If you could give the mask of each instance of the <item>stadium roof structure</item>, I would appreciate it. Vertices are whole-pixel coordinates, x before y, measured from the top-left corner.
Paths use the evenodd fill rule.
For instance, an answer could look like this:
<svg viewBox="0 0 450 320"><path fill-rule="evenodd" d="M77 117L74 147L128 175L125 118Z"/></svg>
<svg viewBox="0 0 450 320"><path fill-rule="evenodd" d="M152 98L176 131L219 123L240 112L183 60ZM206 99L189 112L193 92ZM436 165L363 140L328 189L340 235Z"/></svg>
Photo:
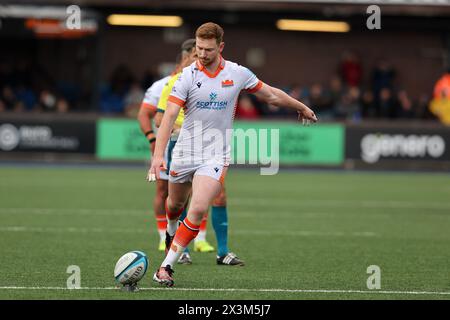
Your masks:
<svg viewBox="0 0 450 320"><path fill-rule="evenodd" d="M216 5L245 4L297 4L312 3L353 4L359 4L368 5L372 4L387 5L416 5L431 6L436 5L440 6L450 5L450 0L210 0L207 2L215 3ZM37 1L27 0L15 0L14 4L23 3L45 3L62 4L67 3L83 5L117 5L124 2L120 0L50 0ZM201 3L205 6L205 2L200 0L191 0L187 1L183 0L128 0L126 4L152 6L165 4L188 5L194 3ZM10 3L10 1L1 0L0 3Z"/></svg>
<svg viewBox="0 0 450 320"><path fill-rule="evenodd" d="M13 4L31 4L74 5L97 7L118 7L139 8L168 9L185 9L192 8L214 10L238 10L242 9L263 10L283 9L287 10L292 9L321 10L324 6L338 7L342 10L350 10L362 6L366 7L373 4L382 5L387 11L387 13L398 14L402 13L406 15L415 13L418 7L424 15L434 14L440 15L449 13L450 5L450 0L211 0L207 1L201 0L129 0L125 1L121 0L15 0ZM10 3L10 1L0 0L0 4Z"/></svg>

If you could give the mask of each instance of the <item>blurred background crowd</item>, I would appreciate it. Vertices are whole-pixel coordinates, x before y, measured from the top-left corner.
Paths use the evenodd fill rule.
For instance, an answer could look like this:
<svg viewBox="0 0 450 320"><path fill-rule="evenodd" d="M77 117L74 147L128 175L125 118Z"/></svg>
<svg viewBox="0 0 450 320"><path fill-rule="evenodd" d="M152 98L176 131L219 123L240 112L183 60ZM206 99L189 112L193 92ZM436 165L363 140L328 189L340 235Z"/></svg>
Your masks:
<svg viewBox="0 0 450 320"><path fill-rule="evenodd" d="M328 82L306 86L299 83L282 83L272 84L314 108L322 120L343 120L358 121L362 119L436 119L429 107L434 92L421 92L415 100L397 79L396 67L386 59L382 59L370 70L363 70L358 55L353 52L345 52L339 65L330 74ZM60 79L56 79L42 67L25 60L13 65L0 62L0 111L23 112L52 112L57 113L76 112L81 110L86 101L80 86L74 83L66 83ZM97 112L120 114L133 117L139 108L146 90L159 76L151 71L147 71L143 78L139 78L123 63L115 68L108 82L101 84L100 103ZM244 119L258 119L266 117L291 117L294 113L288 110L264 104L251 94L241 94L238 104L236 117ZM363 72L368 72L370 81L363 83Z"/></svg>
<svg viewBox="0 0 450 320"><path fill-rule="evenodd" d="M419 119L445 122L438 112L450 114L450 108L433 107L433 99L445 97L449 99L450 53L450 6L400 5L382 7L382 29L373 31L365 27L366 14L364 5L354 6L345 4L325 5L320 1L295 1L285 7L274 1L266 5L262 1L250 8L247 0L237 1L224 12L222 2L216 10L202 9L200 0L187 3L177 1L140 3L131 0L129 10L116 6L112 1L90 0L87 7L82 9L83 15L91 15L96 27L73 34L65 29L47 30L61 24L64 19L56 20L49 24L48 20L35 18L43 16L45 8L24 6L11 7L1 6L0 38L2 45L0 52L0 112L49 113L87 112L102 115L135 117L147 88L155 81L170 73L174 66L173 61L181 41L193 36L192 32L199 24L209 20L222 24L225 30L225 58L249 67L260 79L283 90L313 108L323 121L342 121ZM300 32L277 30L275 23L279 17L296 17L313 19L346 20L352 30L346 33ZM173 28L111 25L108 16L117 12L176 14L184 18L183 27ZM261 103L253 95L241 94L235 116L241 119L292 118L293 112ZM48 5L61 5L67 2L47 0ZM62 5L53 11L60 10L63 18L66 12ZM266 14L272 6L275 10L270 15Z"/></svg>

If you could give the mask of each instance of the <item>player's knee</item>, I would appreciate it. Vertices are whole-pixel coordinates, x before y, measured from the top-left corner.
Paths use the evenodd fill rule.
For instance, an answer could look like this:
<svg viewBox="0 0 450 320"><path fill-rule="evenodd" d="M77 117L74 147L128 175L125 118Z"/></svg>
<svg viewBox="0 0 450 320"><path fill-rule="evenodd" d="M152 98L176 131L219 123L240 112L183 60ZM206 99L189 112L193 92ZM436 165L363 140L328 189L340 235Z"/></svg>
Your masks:
<svg viewBox="0 0 450 320"><path fill-rule="evenodd" d="M227 198L224 189L222 189L220 193L214 199L212 205L215 206L226 206L227 202Z"/></svg>
<svg viewBox="0 0 450 320"><path fill-rule="evenodd" d="M195 209L197 208L192 208L190 207L187 217L190 222L195 225L200 225L204 216L206 212L207 211L202 211Z"/></svg>
<svg viewBox="0 0 450 320"><path fill-rule="evenodd" d="M204 215L208 210L209 209L207 204L195 203L191 203L189 209L189 215L196 219L200 223Z"/></svg>
<svg viewBox="0 0 450 320"><path fill-rule="evenodd" d="M167 206L169 211L172 212L177 212L181 211L184 207L185 206L185 202L184 201L180 201L176 199L171 199L170 197L168 198L167 199Z"/></svg>

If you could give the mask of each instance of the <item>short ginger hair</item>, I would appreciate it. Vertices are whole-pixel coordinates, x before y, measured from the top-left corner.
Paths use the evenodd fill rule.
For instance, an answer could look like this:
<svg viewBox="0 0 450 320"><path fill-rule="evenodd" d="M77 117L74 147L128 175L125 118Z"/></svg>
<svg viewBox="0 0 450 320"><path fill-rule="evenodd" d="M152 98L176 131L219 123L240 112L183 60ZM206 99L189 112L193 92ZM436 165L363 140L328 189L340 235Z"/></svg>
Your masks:
<svg viewBox="0 0 450 320"><path fill-rule="evenodd" d="M216 39L217 44L219 44L222 42L224 33L223 28L219 25L212 22L207 22L209 23L202 24L196 31L195 36L202 39Z"/></svg>

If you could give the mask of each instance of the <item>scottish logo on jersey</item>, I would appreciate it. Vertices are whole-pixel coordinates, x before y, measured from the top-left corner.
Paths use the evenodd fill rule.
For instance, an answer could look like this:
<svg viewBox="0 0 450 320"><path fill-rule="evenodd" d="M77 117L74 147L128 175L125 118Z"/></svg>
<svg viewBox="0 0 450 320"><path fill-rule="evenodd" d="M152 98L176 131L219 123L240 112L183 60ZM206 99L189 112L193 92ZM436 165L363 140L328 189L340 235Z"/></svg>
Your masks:
<svg viewBox="0 0 450 320"><path fill-rule="evenodd" d="M204 109L221 110L226 108L228 104L228 101L218 101L218 94L215 92L210 92L209 97L210 101L197 101L196 103L196 107L199 108Z"/></svg>

